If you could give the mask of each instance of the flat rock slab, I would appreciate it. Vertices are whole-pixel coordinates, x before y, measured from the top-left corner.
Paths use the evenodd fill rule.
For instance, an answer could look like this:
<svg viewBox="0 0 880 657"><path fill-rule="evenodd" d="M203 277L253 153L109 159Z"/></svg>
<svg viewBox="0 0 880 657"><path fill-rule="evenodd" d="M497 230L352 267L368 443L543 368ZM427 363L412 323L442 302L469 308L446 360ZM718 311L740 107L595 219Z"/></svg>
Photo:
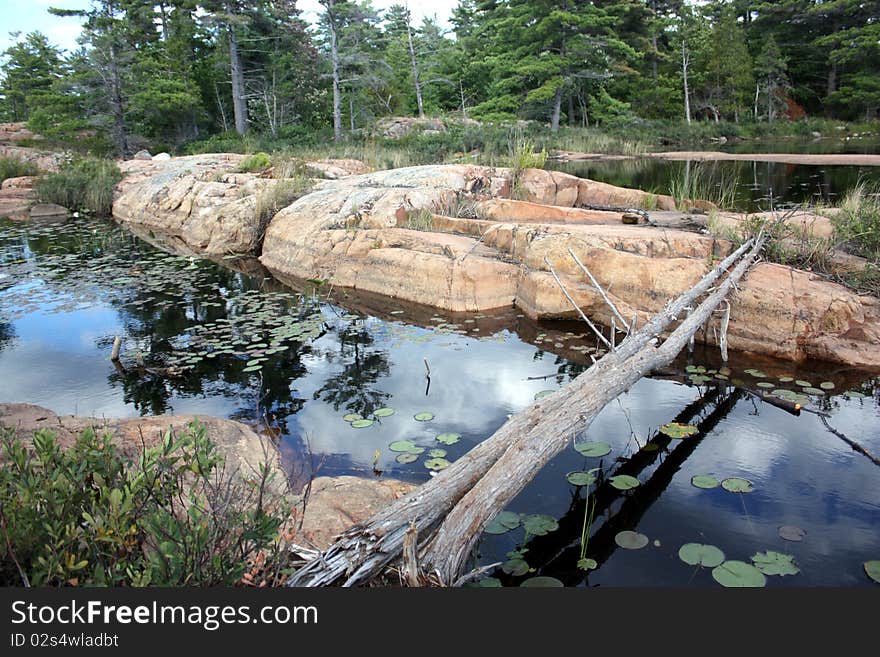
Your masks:
<svg viewBox="0 0 880 657"><path fill-rule="evenodd" d="M334 542L335 537L353 525L363 522L394 501L415 489L416 485L392 479L371 479L349 476L319 477L312 482L311 491L307 502L302 526L296 540L297 543L307 543L309 547L323 550Z"/></svg>

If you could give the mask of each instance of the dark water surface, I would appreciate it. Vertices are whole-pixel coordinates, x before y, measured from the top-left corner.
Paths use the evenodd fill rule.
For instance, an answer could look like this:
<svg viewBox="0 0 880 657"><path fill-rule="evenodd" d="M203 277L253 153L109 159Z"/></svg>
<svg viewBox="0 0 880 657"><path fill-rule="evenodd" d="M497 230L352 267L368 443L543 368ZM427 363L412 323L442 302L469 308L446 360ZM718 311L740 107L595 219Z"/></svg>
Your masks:
<svg viewBox="0 0 880 657"><path fill-rule="evenodd" d="M430 450L443 449L453 462L546 390L554 390L587 368L596 344L577 324L539 325L511 311L469 316L450 316L386 299L349 296L339 291L302 294L273 280L254 262L172 255L109 222L82 219L58 224L22 224L0 219L0 401L37 403L58 412L114 417L176 412L208 414L278 428L285 462L298 483L309 476L310 462L320 463L319 475L375 475L427 481ZM491 575L506 585L516 585L535 575L549 575L569 585L717 586L709 569L685 565L677 554L681 545L692 542L716 545L732 560L749 561L756 553L771 550L794 556L799 574L767 577L767 586L872 586L862 562L880 558L880 469L828 431L813 412L795 416L748 393L787 388L810 408L827 413L830 425L880 454L880 386L871 373L818 364L799 366L733 354L728 373L713 352L698 352L690 363L684 360L666 378L644 379L605 409L584 435L574 440L607 442L612 451L602 458L586 458L572 448L552 460L508 508L518 514L547 516L528 525L539 528L527 537L522 525L504 534L485 535L478 550L481 564L522 558L531 571L520 576L497 569ZM579 568L586 488L569 484L566 474L600 467L603 479L589 488L596 507L585 556L598 562L589 574ZM124 335L123 363L133 364L140 353L146 367L178 369L176 377L117 371L108 358L115 335ZM748 478L755 490L744 494L696 487L690 481L696 475ZM635 550L619 548L614 538L627 529L648 537L648 546ZM697 427L697 433L678 441L657 431L673 421ZM426 450L408 463L388 445L405 439ZM636 477L641 485L625 493L612 487L607 478L620 473ZM801 542L784 541L777 532L782 525L796 525L807 532ZM342 417L354 412L375 422L357 429ZM459 441L446 446L435 439L442 433L460 434ZM392 407L394 414L376 418L374 411ZM430 422L413 419L419 413L434 414Z"/></svg>
<svg viewBox="0 0 880 657"><path fill-rule="evenodd" d="M603 182L663 194L671 194L673 181L683 179L686 174L699 176L704 185L711 187L733 184L735 189L733 209L752 212L803 203L829 206L838 204L846 193L861 183L880 191L880 167L841 165L802 165L746 161L689 162L651 159L609 161L548 162L547 167ZM747 141L710 147L705 149L737 153L880 153L880 139L853 139L848 141L833 139L799 140L775 140Z"/></svg>

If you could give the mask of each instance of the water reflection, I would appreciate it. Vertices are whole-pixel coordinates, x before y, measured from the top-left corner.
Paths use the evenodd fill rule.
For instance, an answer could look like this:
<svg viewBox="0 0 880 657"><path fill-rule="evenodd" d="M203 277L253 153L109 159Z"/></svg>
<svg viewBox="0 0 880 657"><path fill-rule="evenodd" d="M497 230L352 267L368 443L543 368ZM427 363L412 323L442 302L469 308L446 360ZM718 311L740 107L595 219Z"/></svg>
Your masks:
<svg viewBox="0 0 880 657"><path fill-rule="evenodd" d="M399 462L389 443L406 439L427 450L442 447L435 438L446 431L461 434L461 441L444 448L450 461L460 457L543 391L561 386L587 368L596 352L595 339L575 324L536 325L512 309L472 316L437 313L432 309L337 290L330 304L325 293L291 280L292 288L271 279L254 261L197 259L178 245L147 233L149 243L114 225L96 220L49 226L0 223L0 400L39 403L58 412L118 416L167 413L202 413L239 419L277 436L285 460L298 482L319 468L318 474L373 474L425 482L430 476L422 457L407 465ZM719 545L730 558L746 559L759 550L773 549L795 554L803 574L773 581L774 585L867 584L859 563L874 557L880 540L880 469L827 431L812 412L795 416L760 399L763 380L802 391L795 381L834 383L834 388L808 398L811 410L828 413L831 424L880 454L878 389L870 373L811 363L793 364L732 354L728 380L715 378L722 365L715 350L699 348L664 376L643 380L601 412L583 438L609 442L614 450L600 464L606 477L622 473L639 477L641 486L625 494L602 482L591 497L599 504L587 553L600 567L588 574L578 568L585 493L566 482L565 473L600 465L570 449L551 461L511 505L513 512L549 514L560 520L558 531L525 540L526 558L537 573L555 576L570 585L708 585L712 578L683 565L676 556L680 544L697 541ZM699 490L689 483L695 474L746 477L755 483L755 492L741 497L722 490ZM479 563L497 561L523 542L522 532L484 539ZM623 529L644 532L653 542L641 551L621 550L613 539ZM693 422L700 433L679 442L657 431L669 421ZM355 412L367 417L382 406L396 411L364 428L354 428L342 416ZM809 532L803 544L787 544L775 533L781 524L796 524ZM125 336L124 367L117 370L108 360L115 335ZM435 415L430 423L414 420L420 411ZM503 576L509 585L522 579Z"/></svg>

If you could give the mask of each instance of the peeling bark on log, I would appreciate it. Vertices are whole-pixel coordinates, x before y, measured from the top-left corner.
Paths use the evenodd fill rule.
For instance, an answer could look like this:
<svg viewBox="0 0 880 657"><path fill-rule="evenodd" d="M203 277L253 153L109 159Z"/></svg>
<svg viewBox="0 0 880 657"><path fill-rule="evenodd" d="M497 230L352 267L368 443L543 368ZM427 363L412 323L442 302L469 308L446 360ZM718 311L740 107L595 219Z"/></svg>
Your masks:
<svg viewBox="0 0 880 657"><path fill-rule="evenodd" d="M564 447L575 433L583 430L606 404L650 371L667 365L750 267L764 242L747 242L702 279L604 357L562 389L538 401L507 421L500 429L430 481L361 524L348 529L322 555L296 572L289 581L289 586L357 585L373 579L384 567L401 556L407 531L413 523L419 536L429 539L420 561L431 570L437 568L444 582L455 582L482 529L527 484L542 465ZM738 261L734 270L660 346L654 346L661 334Z"/></svg>

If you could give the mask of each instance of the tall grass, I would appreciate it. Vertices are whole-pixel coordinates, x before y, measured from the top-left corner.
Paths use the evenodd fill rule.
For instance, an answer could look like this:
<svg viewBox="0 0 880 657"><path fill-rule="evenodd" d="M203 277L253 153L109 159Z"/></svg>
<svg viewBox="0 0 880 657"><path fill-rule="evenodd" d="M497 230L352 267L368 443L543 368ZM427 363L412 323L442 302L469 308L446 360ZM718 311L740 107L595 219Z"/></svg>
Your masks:
<svg viewBox="0 0 880 657"><path fill-rule="evenodd" d="M36 164L28 161L13 157L0 157L0 184L7 179L25 176L34 176L40 173Z"/></svg>
<svg viewBox="0 0 880 657"><path fill-rule="evenodd" d="M43 174L37 181L36 194L39 201L45 203L55 203L74 211L86 212L106 216L112 215L112 206L115 185L122 179L122 174L114 161L90 157L75 159L63 167L59 172Z"/></svg>
<svg viewBox="0 0 880 657"><path fill-rule="evenodd" d="M669 194L675 200L676 206L679 210L686 211L691 210L700 200L707 201L722 209L736 209L737 201L737 189L739 182L739 177L724 167L719 168L702 163L682 163L674 167L674 172L669 184Z"/></svg>
<svg viewBox="0 0 880 657"><path fill-rule="evenodd" d="M880 261L880 186L870 186L863 181L847 192L838 211L830 217L835 230L835 240L848 252L864 257L876 264Z"/></svg>

